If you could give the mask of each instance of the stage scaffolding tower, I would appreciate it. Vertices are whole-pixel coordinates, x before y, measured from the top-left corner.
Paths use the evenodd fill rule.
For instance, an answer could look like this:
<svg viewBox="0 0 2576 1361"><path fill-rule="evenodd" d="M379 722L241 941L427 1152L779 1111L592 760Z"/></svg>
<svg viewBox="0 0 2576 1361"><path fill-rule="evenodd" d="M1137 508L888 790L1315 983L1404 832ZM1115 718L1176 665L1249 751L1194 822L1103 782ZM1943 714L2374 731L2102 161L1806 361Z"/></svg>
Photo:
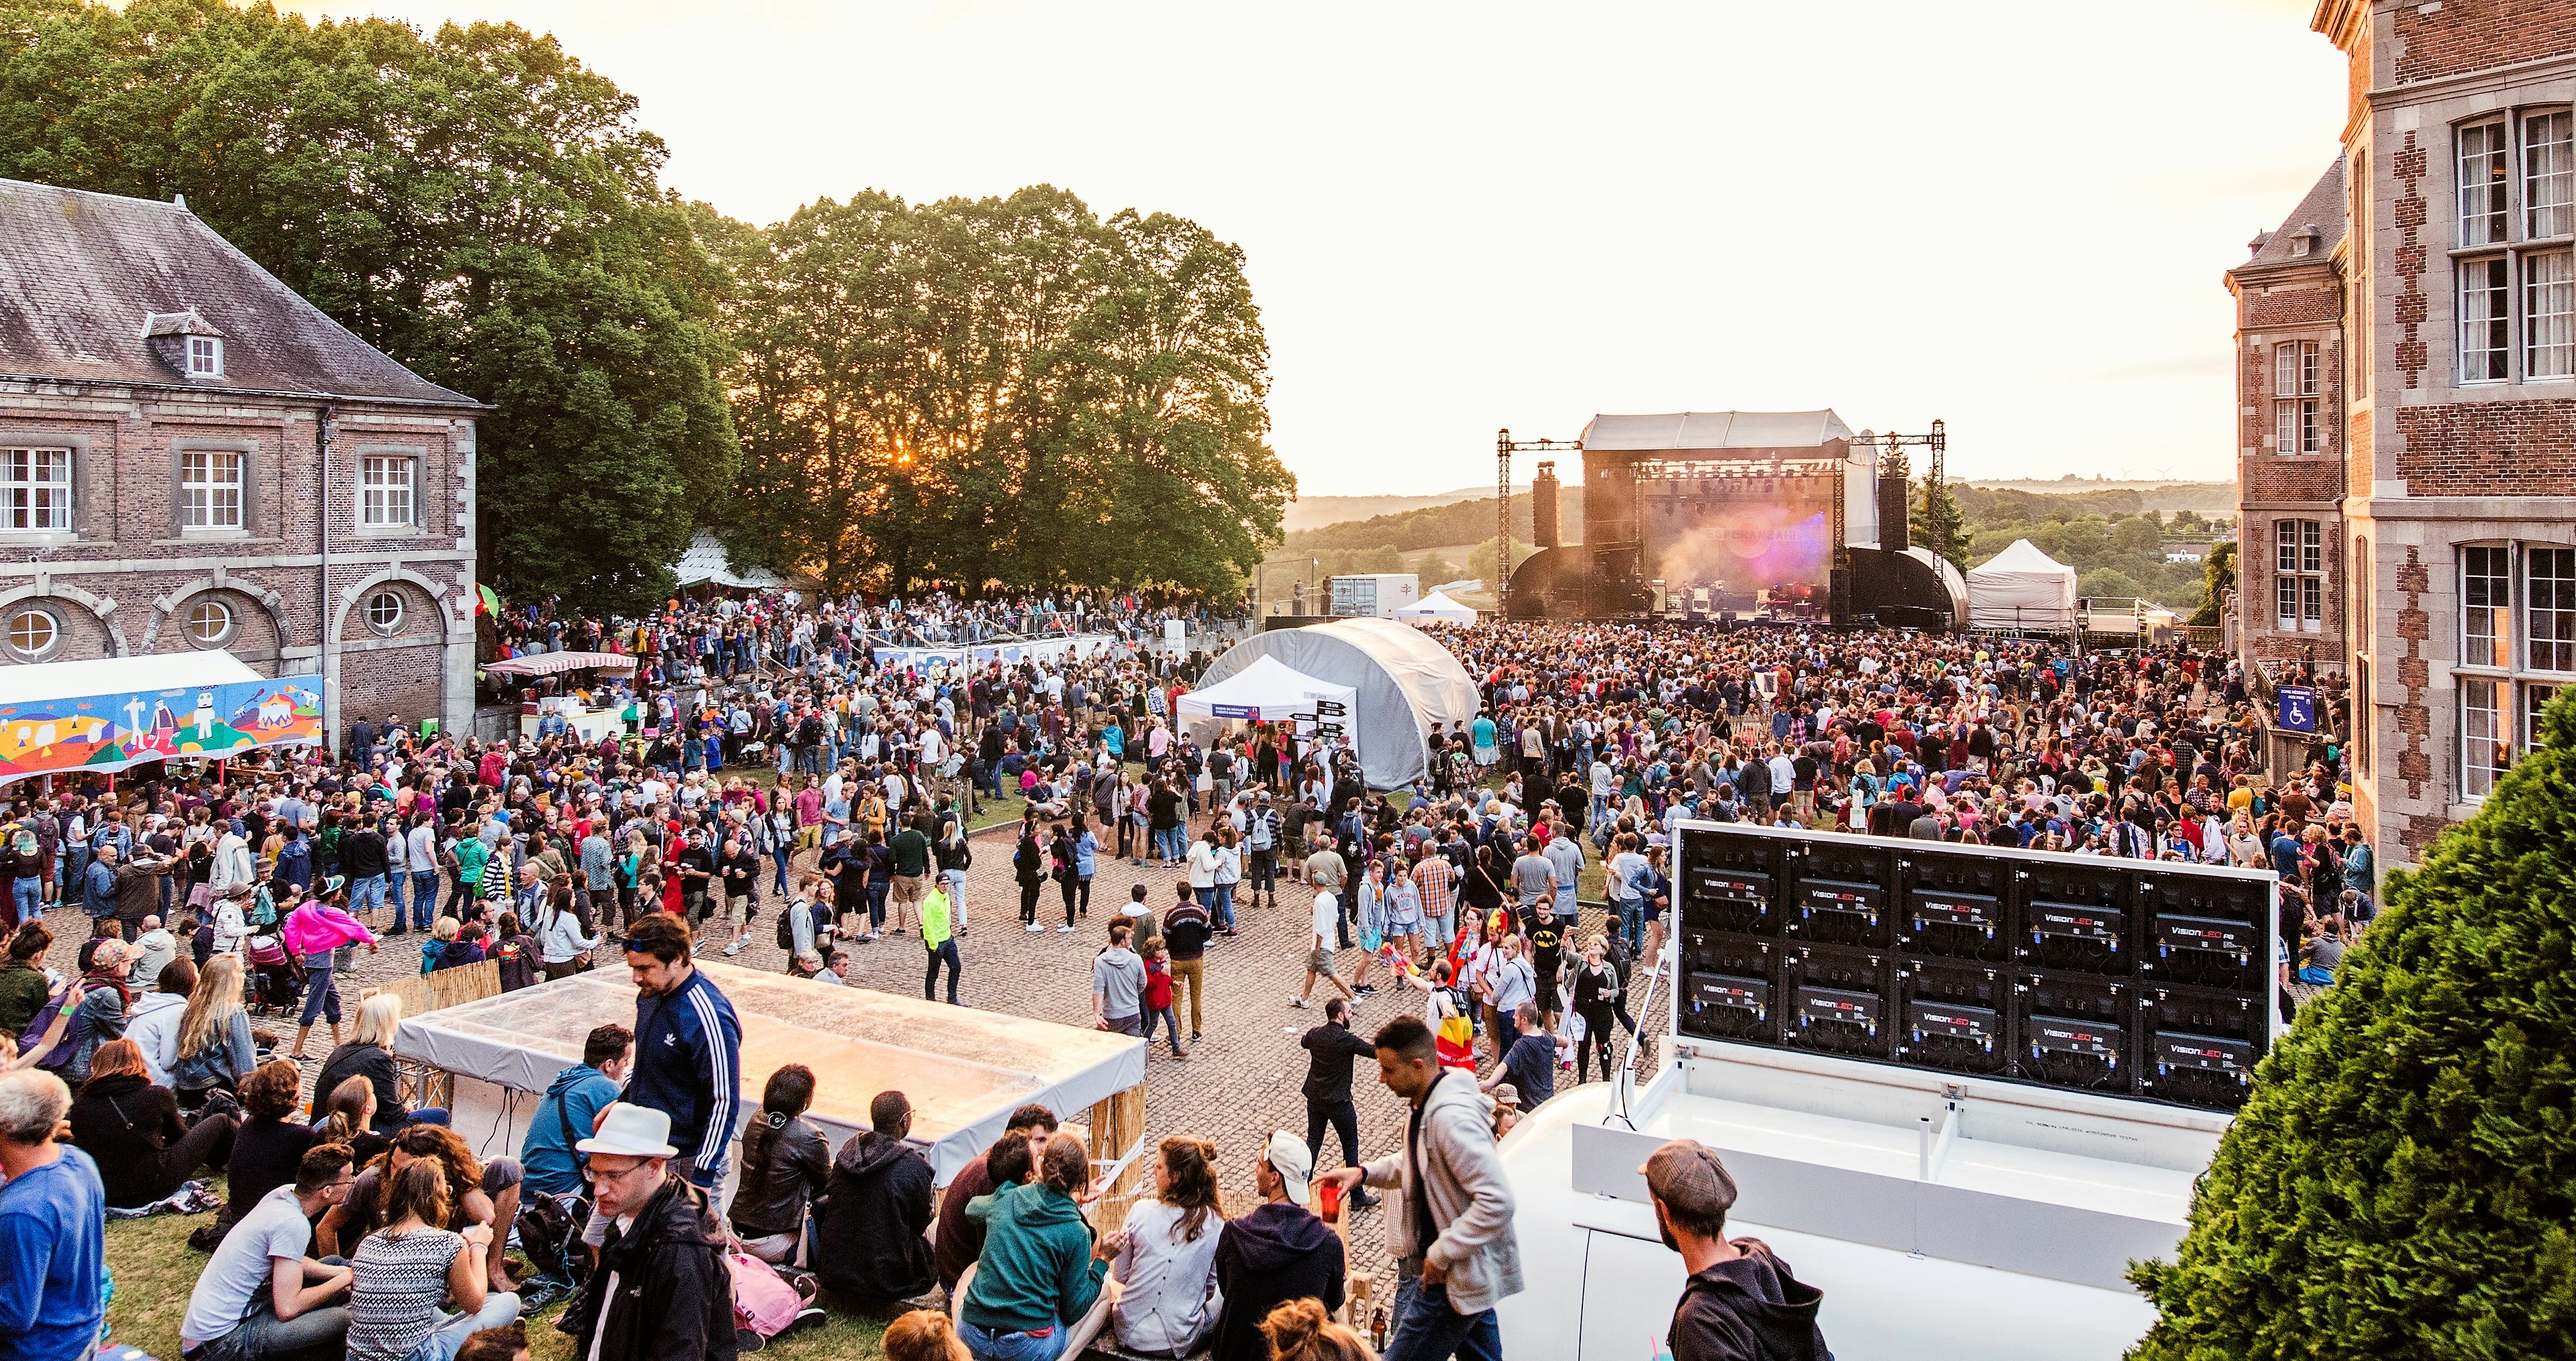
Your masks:
<svg viewBox="0 0 2576 1361"><path fill-rule="evenodd" d="M1548 439L1514 440L1508 428L1498 429L1496 444L1497 472L1497 524L1496 609L1498 617L1507 617L1508 595L1512 567L1509 505L1511 498L1513 456L1518 451L1581 451L1581 441Z"/></svg>

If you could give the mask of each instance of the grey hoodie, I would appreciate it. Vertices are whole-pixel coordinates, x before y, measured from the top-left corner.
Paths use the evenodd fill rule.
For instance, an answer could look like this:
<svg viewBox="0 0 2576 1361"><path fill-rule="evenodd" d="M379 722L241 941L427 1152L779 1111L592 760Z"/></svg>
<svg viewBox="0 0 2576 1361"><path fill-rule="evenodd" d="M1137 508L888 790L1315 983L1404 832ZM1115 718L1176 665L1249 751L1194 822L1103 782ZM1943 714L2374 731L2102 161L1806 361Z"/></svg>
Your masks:
<svg viewBox="0 0 2576 1361"><path fill-rule="evenodd" d="M1094 960L1094 994L1101 999L1101 1014L1109 1020L1141 1015L1141 993L1146 983L1146 974L1139 956L1125 946L1114 946L1104 950Z"/></svg>
<svg viewBox="0 0 2576 1361"><path fill-rule="evenodd" d="M1421 1137L1422 1168L1414 1167L1407 1146L1364 1167L1366 1185L1396 1190L1385 1218L1389 1254L1400 1260L1418 1256L1445 1268L1450 1305L1463 1316L1480 1313L1523 1288L1511 1192L1500 1166L1491 1124L1492 1107L1469 1072L1443 1070L1425 1099ZM1415 1242L1408 1207L1417 1175L1422 1180L1436 1236L1426 1250Z"/></svg>

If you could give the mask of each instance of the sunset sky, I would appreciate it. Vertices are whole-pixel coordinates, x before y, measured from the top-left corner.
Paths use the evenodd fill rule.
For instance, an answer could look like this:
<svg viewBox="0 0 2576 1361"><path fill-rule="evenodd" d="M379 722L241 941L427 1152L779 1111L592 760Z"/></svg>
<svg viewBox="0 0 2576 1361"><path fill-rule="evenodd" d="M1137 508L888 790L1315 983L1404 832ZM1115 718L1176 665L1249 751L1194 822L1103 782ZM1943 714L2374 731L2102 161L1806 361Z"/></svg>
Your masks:
<svg viewBox="0 0 2576 1361"><path fill-rule="evenodd" d="M2341 56L2306 27L2312 0L2162 0L2155 5L2026 0L1844 0L1823 4L1170 4L1104 0L756 0L726 5L655 0L337 0L284 6L313 15L375 13L417 23L504 18L546 32L640 99L640 122L669 142L668 185L747 221L774 222L810 199L877 187L915 201L1056 183L1105 213L1128 205L1192 218L1244 248L1273 351L1273 443L1308 494L1429 493L1490 481L1493 430L1572 438L1594 411L1835 408L1855 428L1918 430L1946 418L1954 471L1977 476L2230 476L2230 307L2220 275L2300 197L2334 155L2345 106Z"/></svg>

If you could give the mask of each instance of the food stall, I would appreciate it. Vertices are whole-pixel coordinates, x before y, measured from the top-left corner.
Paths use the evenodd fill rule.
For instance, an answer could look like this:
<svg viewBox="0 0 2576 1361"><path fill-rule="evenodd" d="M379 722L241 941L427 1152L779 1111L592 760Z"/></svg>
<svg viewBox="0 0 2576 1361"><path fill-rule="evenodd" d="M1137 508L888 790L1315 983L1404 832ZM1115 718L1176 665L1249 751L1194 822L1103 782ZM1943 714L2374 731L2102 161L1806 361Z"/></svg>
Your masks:
<svg viewBox="0 0 2576 1361"><path fill-rule="evenodd" d="M632 688L632 677L642 658L626 653L560 651L485 662L479 669L504 687L520 681L520 736L535 738L546 714L561 714L571 734L592 745L623 730L627 699L608 686L613 680ZM598 671L597 684L585 687L574 683L579 672Z"/></svg>

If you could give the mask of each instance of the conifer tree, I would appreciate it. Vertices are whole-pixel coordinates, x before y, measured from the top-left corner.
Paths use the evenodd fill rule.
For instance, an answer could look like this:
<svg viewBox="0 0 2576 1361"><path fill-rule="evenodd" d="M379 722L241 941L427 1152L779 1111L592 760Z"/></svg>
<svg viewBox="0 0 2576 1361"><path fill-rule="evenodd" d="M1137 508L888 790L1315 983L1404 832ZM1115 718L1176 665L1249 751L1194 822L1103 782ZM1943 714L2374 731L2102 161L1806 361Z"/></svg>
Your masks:
<svg viewBox="0 0 2576 1361"><path fill-rule="evenodd" d="M2473 818L2442 836L2414 873L2391 873L2385 910L2348 956L2334 985L2307 1006L2258 1070L2256 1086L2197 1188L2189 1230L2174 1260L2138 1264L2131 1276L2163 1315L2132 1355L2145 1361L2215 1358L2504 1358L2576 1356L2576 704L2561 699L2546 710L2544 744L2505 775Z"/></svg>

